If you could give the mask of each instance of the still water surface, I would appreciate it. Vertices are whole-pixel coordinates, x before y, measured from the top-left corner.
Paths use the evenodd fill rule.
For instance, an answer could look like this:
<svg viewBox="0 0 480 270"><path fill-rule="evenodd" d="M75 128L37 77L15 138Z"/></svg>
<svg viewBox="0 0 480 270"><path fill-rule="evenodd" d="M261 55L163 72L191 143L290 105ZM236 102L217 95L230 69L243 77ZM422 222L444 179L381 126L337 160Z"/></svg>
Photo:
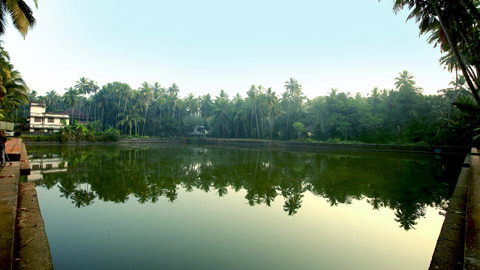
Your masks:
<svg viewBox="0 0 480 270"><path fill-rule="evenodd" d="M39 200L56 269L427 269L443 222L442 210L452 192L458 169L453 159L443 156L340 152L298 151L279 149L249 149L171 145L129 147L113 146L28 146L33 171L28 181L36 181Z"/></svg>

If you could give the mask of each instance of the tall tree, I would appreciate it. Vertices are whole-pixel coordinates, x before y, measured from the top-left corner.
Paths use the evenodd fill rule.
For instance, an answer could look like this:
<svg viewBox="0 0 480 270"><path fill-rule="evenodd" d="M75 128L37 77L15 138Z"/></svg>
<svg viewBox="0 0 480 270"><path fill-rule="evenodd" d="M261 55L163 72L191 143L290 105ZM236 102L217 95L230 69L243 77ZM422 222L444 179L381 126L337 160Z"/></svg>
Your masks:
<svg viewBox="0 0 480 270"><path fill-rule="evenodd" d="M77 105L77 104L79 101L78 93L77 92L74 88L70 87L71 88L65 89L66 91L63 96L62 99L63 102L72 108Z"/></svg>
<svg viewBox="0 0 480 270"><path fill-rule="evenodd" d="M454 66L459 68L463 74L476 102L480 105L480 31L480 20L479 3L475 0L431 0L427 1L409 0L395 0L394 7L394 12L398 12L406 7L411 10L408 20L414 18L419 24L420 34L430 34L428 41L436 46L439 45L441 50L454 58L450 61L443 61L446 59L441 59L441 63L448 64L451 69Z"/></svg>
<svg viewBox="0 0 480 270"><path fill-rule="evenodd" d="M269 136L270 140L272 139L273 125L273 121L272 116L276 115L278 111L278 100L276 96L275 92L272 91L271 87L269 87L266 92L266 106L268 110L269 130Z"/></svg>
<svg viewBox="0 0 480 270"><path fill-rule="evenodd" d="M146 108L143 110L145 111L144 116L144 123L142 131L142 134L145 135L145 131L147 122L147 115L150 102L152 100L153 96L153 91L151 85L150 86L147 82L143 82L141 86L139 90L140 90L142 108Z"/></svg>
<svg viewBox="0 0 480 270"><path fill-rule="evenodd" d="M291 109L292 103L295 98L300 96L302 88L298 81L292 77L287 81L285 83L285 87L287 95L286 96L288 104L288 108L286 124L285 134L284 138L287 139L289 138L289 130L290 124L289 122L291 113Z"/></svg>

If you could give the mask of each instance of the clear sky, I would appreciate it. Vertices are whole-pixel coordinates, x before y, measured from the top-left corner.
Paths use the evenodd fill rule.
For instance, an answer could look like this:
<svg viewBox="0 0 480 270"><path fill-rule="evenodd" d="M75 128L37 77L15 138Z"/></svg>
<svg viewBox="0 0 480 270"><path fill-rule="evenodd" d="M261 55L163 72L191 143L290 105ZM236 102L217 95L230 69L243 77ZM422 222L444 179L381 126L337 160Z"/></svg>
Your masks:
<svg viewBox="0 0 480 270"><path fill-rule="evenodd" d="M440 50L426 43L426 36L419 37L418 28L414 21L405 22L408 12L395 15L392 10L393 0L367 0L321 1L245 0L241 1L209 0L200 1L184 0L169 1L157 0L136 1L112 0L38 0L39 8L33 11L38 23L25 39L11 26L2 38L13 63L22 74L29 87L42 95L53 89L62 95L65 88L73 86L80 77L92 78L101 85L115 81L128 83L133 88L138 88L142 82L158 82L165 88L175 82L180 88L180 96L192 93L199 95L210 93L215 96L223 89L232 96L237 93L244 95L252 84L270 87L278 94L284 92L284 83L291 77L297 78L308 98L327 94L332 87L344 92L367 94L375 87L393 89L395 76L405 69L416 77L417 85L423 88L425 94L434 94L440 89L447 87L454 76L439 65ZM32 8L34 1L25 0Z"/></svg>

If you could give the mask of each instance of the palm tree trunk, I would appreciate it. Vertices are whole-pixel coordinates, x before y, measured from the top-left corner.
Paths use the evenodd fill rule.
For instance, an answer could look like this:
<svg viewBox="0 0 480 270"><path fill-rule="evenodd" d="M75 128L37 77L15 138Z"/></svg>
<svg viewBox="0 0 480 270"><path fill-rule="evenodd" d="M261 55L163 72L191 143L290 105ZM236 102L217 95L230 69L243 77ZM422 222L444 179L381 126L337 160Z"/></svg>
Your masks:
<svg viewBox="0 0 480 270"><path fill-rule="evenodd" d="M457 45L451 38L450 31L446 27L441 16L438 6L434 3L433 7L438 18L441 27L444 31L446 37L451 49L454 54L458 64L459 64L463 74L472 93L478 105L479 104L480 106L480 97L478 93L478 90L472 82L471 79L470 75L471 75L468 71L466 65L463 60L464 59L461 54L461 53L458 49Z"/></svg>
<svg viewBox="0 0 480 270"><path fill-rule="evenodd" d="M251 127L251 131L250 129L251 134L251 138L254 138L253 127L253 119L254 113L252 108L251 117L251 122L250 120Z"/></svg>
<svg viewBox="0 0 480 270"><path fill-rule="evenodd" d="M270 133L269 131L270 135L269 133L270 137L270 140L272 140L272 130L273 128L271 116L271 108L269 111L269 129Z"/></svg>
<svg viewBox="0 0 480 270"><path fill-rule="evenodd" d="M291 108L291 104L289 100L289 107L287 115L286 127L285 136L284 135L285 140L288 140L288 136L289 120Z"/></svg>
<svg viewBox="0 0 480 270"><path fill-rule="evenodd" d="M147 117L148 109L148 105L146 105L146 110L144 119L143 132L142 132L145 137L145 130Z"/></svg>
<svg viewBox="0 0 480 270"><path fill-rule="evenodd" d="M255 104L255 113L256 123L257 133L258 137L256 138L260 138L260 132L258 124L258 118L256 106Z"/></svg>
<svg viewBox="0 0 480 270"><path fill-rule="evenodd" d="M239 124L237 120L236 125L235 138L239 138L238 137Z"/></svg>
<svg viewBox="0 0 480 270"><path fill-rule="evenodd" d="M248 137L248 134L246 126L244 121L242 118L241 122L242 120L243 129L244 127L245 137L249 138Z"/></svg>

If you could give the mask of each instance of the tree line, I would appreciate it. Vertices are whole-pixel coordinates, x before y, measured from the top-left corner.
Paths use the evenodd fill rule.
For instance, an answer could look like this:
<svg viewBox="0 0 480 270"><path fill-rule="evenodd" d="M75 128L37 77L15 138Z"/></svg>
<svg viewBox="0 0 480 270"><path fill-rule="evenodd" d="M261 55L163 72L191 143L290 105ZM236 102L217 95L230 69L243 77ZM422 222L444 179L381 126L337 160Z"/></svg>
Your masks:
<svg viewBox="0 0 480 270"><path fill-rule="evenodd" d="M117 128L123 135L172 137L179 136L188 136L196 126L204 126L210 137L284 140L355 141L369 143L390 143L463 144L471 140L475 133L474 125L469 126L465 119L472 115L461 109L476 105L463 76L458 76L456 80L451 82L451 87L440 90L437 95L424 95L421 88L417 86L413 75L407 71L402 71L395 79L395 89L381 89L375 88L367 95L345 93L333 88L328 94L311 99L305 97L301 84L296 79L292 78L285 82L285 89L278 95L271 87L267 88L260 85L252 85L243 98L239 93L231 97L222 89L215 97L210 94L198 96L190 93L184 98L179 96L180 88L174 83L168 87L163 87L157 82L152 84L145 82L137 89L132 89L129 84L118 82L107 83L101 87L92 80L82 77L62 95L53 90L42 96L38 96L34 90L29 93L29 100L45 102L47 112L61 112L69 108L74 108L98 130ZM15 115L20 119L28 114L28 108L24 107L15 111Z"/></svg>

